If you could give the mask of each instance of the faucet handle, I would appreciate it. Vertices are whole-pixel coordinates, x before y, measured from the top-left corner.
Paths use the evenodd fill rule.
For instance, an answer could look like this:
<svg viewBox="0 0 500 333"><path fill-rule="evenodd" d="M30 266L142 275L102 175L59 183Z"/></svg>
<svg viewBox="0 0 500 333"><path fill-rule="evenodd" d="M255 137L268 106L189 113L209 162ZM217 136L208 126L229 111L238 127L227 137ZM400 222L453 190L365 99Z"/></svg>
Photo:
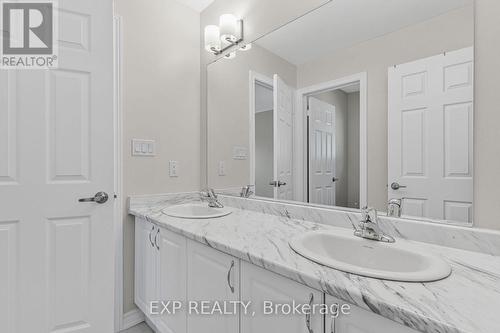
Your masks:
<svg viewBox="0 0 500 333"><path fill-rule="evenodd" d="M372 222L377 223L378 221L378 213L376 209L374 208L367 207L363 207L362 210L362 222Z"/></svg>

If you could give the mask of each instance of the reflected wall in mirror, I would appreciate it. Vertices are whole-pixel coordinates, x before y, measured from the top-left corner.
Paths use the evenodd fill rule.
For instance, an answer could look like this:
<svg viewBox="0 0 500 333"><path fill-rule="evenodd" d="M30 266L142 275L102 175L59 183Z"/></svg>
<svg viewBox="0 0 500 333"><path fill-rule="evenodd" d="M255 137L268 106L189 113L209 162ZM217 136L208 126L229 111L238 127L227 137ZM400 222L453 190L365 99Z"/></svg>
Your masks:
<svg viewBox="0 0 500 333"><path fill-rule="evenodd" d="M249 51L238 51L234 59L222 59L208 66L207 104L208 114L208 186L218 189L238 189L248 184L253 185L256 196L276 200L289 200L312 204L350 208L374 207L396 217L415 218L467 225L472 224L473 192L473 152L474 4L472 0L404 0L398 1L372 0L335 0L255 41Z"/></svg>

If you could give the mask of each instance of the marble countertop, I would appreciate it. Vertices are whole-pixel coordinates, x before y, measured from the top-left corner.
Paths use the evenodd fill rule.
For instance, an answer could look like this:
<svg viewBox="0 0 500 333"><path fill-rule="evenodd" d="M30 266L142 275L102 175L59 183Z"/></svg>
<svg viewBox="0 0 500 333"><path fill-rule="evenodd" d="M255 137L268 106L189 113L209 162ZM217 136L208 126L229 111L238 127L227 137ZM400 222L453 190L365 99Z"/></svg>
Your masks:
<svg viewBox="0 0 500 333"><path fill-rule="evenodd" d="M500 307L500 257L474 252L416 242L414 244L440 256L451 265L453 271L450 277L441 281L429 283L405 283L381 280L354 275L326 267L310 261L295 253L288 245L289 240L308 231L319 230L335 230L336 227L248 210L234 208L231 215L217 219L193 220L168 217L160 211L169 205L197 201L195 197L187 196L166 200L148 200L142 199L130 206L129 213L141 217L172 231L226 253L281 275L402 324L421 332L458 333L500 333L500 320L498 314Z"/></svg>

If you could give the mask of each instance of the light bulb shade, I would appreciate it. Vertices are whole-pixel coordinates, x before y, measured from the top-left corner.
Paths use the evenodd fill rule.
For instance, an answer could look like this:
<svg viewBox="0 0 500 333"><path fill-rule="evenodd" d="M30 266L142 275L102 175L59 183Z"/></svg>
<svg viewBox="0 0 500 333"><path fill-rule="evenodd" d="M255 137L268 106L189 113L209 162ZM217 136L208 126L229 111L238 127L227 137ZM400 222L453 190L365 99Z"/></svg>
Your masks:
<svg viewBox="0 0 500 333"><path fill-rule="evenodd" d="M237 33L238 32L237 25L237 17L231 14L225 14L221 16L220 15L220 20L219 24L220 30L220 39L224 41L235 42L238 40Z"/></svg>
<svg viewBox="0 0 500 333"><path fill-rule="evenodd" d="M225 59L234 59L236 56L236 52L231 52L225 55L224 56Z"/></svg>
<svg viewBox="0 0 500 333"><path fill-rule="evenodd" d="M220 31L219 27L214 25L209 25L205 27L205 35L204 33L205 41L205 49L210 52L214 52L220 50L221 46Z"/></svg>

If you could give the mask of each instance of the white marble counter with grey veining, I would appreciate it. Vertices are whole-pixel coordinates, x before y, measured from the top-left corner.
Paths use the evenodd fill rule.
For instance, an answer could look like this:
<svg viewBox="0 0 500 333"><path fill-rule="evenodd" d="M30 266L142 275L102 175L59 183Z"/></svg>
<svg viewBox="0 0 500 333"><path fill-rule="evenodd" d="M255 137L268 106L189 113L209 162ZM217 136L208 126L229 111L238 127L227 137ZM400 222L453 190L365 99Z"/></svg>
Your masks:
<svg viewBox="0 0 500 333"><path fill-rule="evenodd" d="M500 320L498 314L500 307L500 257L489 254L431 244L414 242L414 244L440 256L452 266L452 274L447 279L430 283L404 283L363 277L332 269L312 262L295 253L288 245L289 240L308 231L327 229L335 231L335 226L298 219L286 214L282 216L259 212L254 210L231 207L231 199L226 202L232 209L232 214L221 218L201 220L192 220L168 217L160 211L164 208L171 205L200 200L199 194L187 194L132 198L129 207L129 213L148 220L160 226L221 251L316 289L422 332L457 333L500 333Z"/></svg>

